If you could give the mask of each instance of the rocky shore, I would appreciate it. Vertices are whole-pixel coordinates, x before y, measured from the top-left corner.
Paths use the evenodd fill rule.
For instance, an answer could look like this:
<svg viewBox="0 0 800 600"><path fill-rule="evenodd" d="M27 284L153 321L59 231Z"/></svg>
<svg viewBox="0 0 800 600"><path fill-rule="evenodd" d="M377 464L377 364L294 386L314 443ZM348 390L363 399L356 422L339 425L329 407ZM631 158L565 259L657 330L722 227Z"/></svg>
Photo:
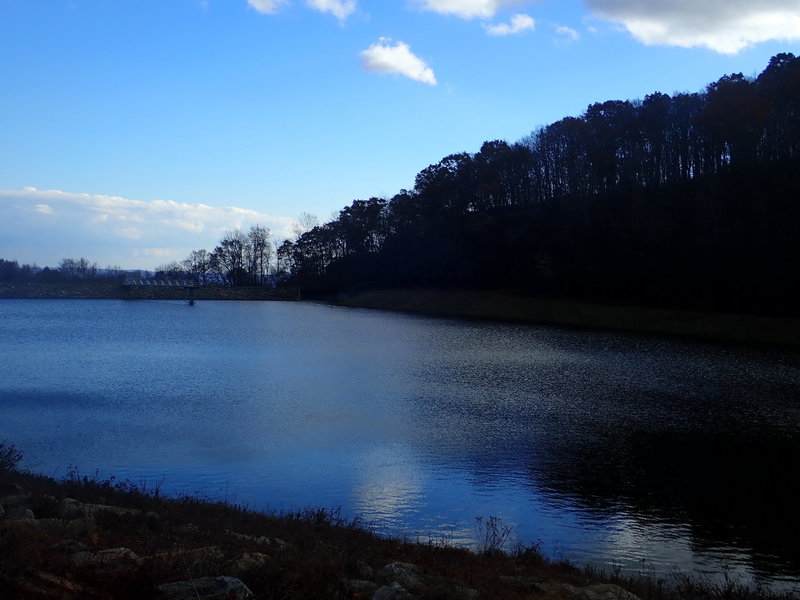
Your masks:
<svg viewBox="0 0 800 600"><path fill-rule="evenodd" d="M546 600L635 600L652 597L653 587L642 586L638 596L616 582L605 581L567 565L553 565L531 548L508 554L492 547L479 554L447 545L386 539L373 535L366 528L340 520L334 511L310 510L277 516L253 512L240 507L194 498L163 498L157 489L146 490L130 484L73 475L61 481L14 470L0 473L0 599L98 599L239 600L260 598L293 599L410 600L417 598L464 600L539 598Z"/></svg>

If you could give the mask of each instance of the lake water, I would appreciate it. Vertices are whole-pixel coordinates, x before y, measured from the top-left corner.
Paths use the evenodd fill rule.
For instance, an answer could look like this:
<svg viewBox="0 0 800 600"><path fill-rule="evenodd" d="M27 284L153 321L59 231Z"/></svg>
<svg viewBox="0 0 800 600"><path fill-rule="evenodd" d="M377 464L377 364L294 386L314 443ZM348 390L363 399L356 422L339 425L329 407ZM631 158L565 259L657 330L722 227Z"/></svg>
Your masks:
<svg viewBox="0 0 800 600"><path fill-rule="evenodd" d="M639 574L663 576L678 570L718 578L721 574L777 589L800 589L800 533L796 487L800 465L800 360L793 354L624 334L417 316L306 303L172 302L138 301L0 300L0 439L14 443L24 454L26 468L61 477L74 465L84 474L114 475L174 493L194 493L279 512L306 507L340 508L346 516L359 516L381 533L467 545L476 539L476 517L499 517L523 544L539 543L548 556Z"/></svg>

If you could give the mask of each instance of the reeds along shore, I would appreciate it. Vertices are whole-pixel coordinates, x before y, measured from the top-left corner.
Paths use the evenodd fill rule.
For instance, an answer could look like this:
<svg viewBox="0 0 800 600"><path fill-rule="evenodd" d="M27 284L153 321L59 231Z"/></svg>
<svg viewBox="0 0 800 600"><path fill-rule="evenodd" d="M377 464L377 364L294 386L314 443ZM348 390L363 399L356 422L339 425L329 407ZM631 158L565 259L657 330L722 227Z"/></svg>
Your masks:
<svg viewBox="0 0 800 600"><path fill-rule="evenodd" d="M378 600L424 598L447 600L517 599L568 600L643 600L670 599L787 600L797 595L765 593L731 581L717 584L677 577L670 579L624 578L547 560L533 547L509 547L510 530L494 518L479 521L477 532L481 544L477 551L453 547L444 542L389 539L372 534L364 523L343 519L336 510L310 509L280 514L266 514L214 500L187 496L166 498L157 486L83 476L74 468L60 481L17 469L20 455L12 446L0 442L0 598L107 599L176 598L249 598Z"/></svg>

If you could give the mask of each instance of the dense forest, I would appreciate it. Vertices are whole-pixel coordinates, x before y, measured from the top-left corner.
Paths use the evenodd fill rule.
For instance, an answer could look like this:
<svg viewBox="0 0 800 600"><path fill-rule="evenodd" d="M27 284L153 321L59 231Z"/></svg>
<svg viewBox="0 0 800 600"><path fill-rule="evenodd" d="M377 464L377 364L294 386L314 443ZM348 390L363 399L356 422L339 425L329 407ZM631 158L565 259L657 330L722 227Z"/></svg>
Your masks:
<svg viewBox="0 0 800 600"><path fill-rule="evenodd" d="M452 154L418 173L413 190L402 190L390 199L356 200L335 219L277 247L277 278L301 287L323 291L413 286L512 289L516 291L608 301L780 313L797 311L800 263L800 59L789 53L774 56L758 78L727 74L698 93L652 94L635 101L609 101L593 104L579 117L569 117L538 129L518 142L488 141L475 153Z"/></svg>

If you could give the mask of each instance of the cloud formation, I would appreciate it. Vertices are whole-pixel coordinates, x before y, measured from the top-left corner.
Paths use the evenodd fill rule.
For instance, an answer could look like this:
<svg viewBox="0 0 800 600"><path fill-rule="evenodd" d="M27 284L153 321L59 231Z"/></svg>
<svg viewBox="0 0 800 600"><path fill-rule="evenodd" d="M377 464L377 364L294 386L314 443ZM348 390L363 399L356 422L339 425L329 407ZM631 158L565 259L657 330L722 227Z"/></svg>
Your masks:
<svg viewBox="0 0 800 600"><path fill-rule="evenodd" d="M453 15L461 18L468 19L477 18L488 19L493 17L499 8L516 4L521 4L520 0L417 0L417 3L425 10L447 15Z"/></svg>
<svg viewBox="0 0 800 600"><path fill-rule="evenodd" d="M512 16L510 23L504 23L493 25L486 25L485 28L488 34L496 36L505 36L518 34L527 31L533 31L535 28L535 20L527 14L516 14Z"/></svg>
<svg viewBox="0 0 800 600"><path fill-rule="evenodd" d="M255 224L266 225L277 239L292 237L293 219L268 215L257 211L235 207L217 207L160 200L142 201L115 196L35 189L29 187L21 190L0 190L0 258L15 259L21 262L55 266L61 258L84 256L103 265L117 264L126 268L151 268L157 265L142 262L144 258L157 256L166 260L183 260L191 250L203 248L213 250L226 230L246 229Z"/></svg>
<svg viewBox="0 0 800 600"><path fill-rule="evenodd" d="M341 21L345 20L356 10L357 0L307 0L307 4L311 7L321 12L331 14Z"/></svg>
<svg viewBox="0 0 800 600"><path fill-rule="evenodd" d="M287 4L287 0L247 0L247 4L257 11L263 14L275 14L283 5Z"/></svg>
<svg viewBox="0 0 800 600"><path fill-rule="evenodd" d="M320 12L331 14L341 21L343 21L349 16L355 12L357 7L357 0L306 0L307 6ZM280 11L281 8L290 4L289 0L247 0L248 5L260 13L265 14L274 14Z"/></svg>
<svg viewBox="0 0 800 600"><path fill-rule="evenodd" d="M772 40L800 41L800 8L796 0L585 0L585 4L594 14L602 19L622 24L636 39L647 45L667 45L683 47L705 47L720 53L733 54L756 43Z"/></svg>
<svg viewBox="0 0 800 600"><path fill-rule="evenodd" d="M381 38L378 42L361 52L362 64L365 69L372 72L396 74L402 75L411 79L431 85L436 85L437 81L433 71L424 61L412 53L409 46L403 42L398 42L392 46L390 38Z"/></svg>
<svg viewBox="0 0 800 600"><path fill-rule="evenodd" d="M575 29L565 26L557 26L555 30L556 34L560 36L563 41L571 42L575 42L580 39L580 35Z"/></svg>

